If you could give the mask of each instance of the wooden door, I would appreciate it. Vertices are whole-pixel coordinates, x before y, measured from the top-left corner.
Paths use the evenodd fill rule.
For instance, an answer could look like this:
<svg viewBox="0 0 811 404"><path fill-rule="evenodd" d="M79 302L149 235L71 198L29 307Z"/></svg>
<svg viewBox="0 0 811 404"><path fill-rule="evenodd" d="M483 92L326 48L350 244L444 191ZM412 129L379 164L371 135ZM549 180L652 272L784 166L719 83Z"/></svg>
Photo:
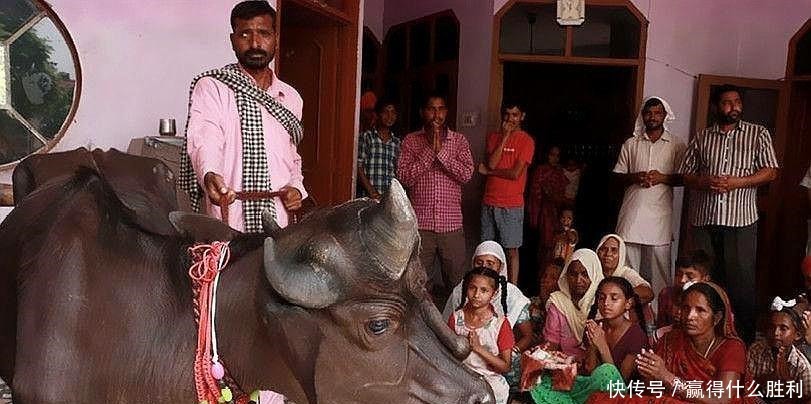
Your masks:
<svg viewBox="0 0 811 404"><path fill-rule="evenodd" d="M280 0L280 44L279 77L298 90L304 101L303 118L304 138L299 148L303 164L304 183L315 204L328 207L351 198L354 174L357 82L358 1L343 1L335 7L322 6L314 7L311 2L296 0Z"/></svg>
<svg viewBox="0 0 811 404"><path fill-rule="evenodd" d="M691 138L698 132L715 123L715 110L709 99L714 89L724 84L734 85L742 89L743 113L743 120L762 125L768 128L771 135L774 148L778 161L782 163L787 144L785 86L781 81L710 75L699 75L692 126ZM779 180L758 189L757 204L759 217L758 230L757 270L756 281L759 286L756 295L759 302L765 304L767 296L772 296L780 289L781 285L788 283L786 271L775 268L774 263L779 251L777 237L780 209L780 194L778 185ZM689 216L689 195L685 195L680 238L680 251L685 251L694 245L690 237Z"/></svg>

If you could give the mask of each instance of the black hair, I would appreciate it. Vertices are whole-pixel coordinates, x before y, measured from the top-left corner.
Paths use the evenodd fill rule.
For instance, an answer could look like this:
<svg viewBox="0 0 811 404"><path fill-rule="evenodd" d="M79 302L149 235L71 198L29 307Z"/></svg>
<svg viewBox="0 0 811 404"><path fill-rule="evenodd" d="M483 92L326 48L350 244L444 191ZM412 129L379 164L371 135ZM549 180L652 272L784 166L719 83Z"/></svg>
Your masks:
<svg viewBox="0 0 811 404"><path fill-rule="evenodd" d="M692 267L705 275L709 273L712 260L710 256L702 249L690 250L687 254L678 257L675 264L675 268L687 268Z"/></svg>
<svg viewBox="0 0 811 404"><path fill-rule="evenodd" d="M792 308L786 307L778 311L771 311L770 315L777 313L782 313L788 315L794 325L797 335L801 336L805 335L805 327L802 319L800 314Z"/></svg>
<svg viewBox="0 0 811 404"><path fill-rule="evenodd" d="M743 95L742 89L738 87L730 84L724 84L714 89L711 95L711 103L717 106L719 103L723 94L729 92L736 92L742 99Z"/></svg>
<svg viewBox="0 0 811 404"><path fill-rule="evenodd" d="M467 291L471 278L476 275L486 276L494 280L495 284L495 290L502 289L501 298L501 303L504 315L506 316L508 311L507 302L507 281L505 277L500 275L497 271L483 266L476 266L465 274L463 279L461 301L457 309L458 310L463 308L465 304Z"/></svg>
<svg viewBox="0 0 811 404"><path fill-rule="evenodd" d="M395 107L395 111L397 108L397 104L393 99L384 97L376 101L376 103L374 109L377 114L381 113L387 106L391 105Z"/></svg>
<svg viewBox="0 0 811 404"><path fill-rule="evenodd" d="M652 97L645 102L642 108L642 112L648 110L653 107L658 106L662 106L664 109L664 105L662 101L662 100L656 97Z"/></svg>
<svg viewBox="0 0 811 404"><path fill-rule="evenodd" d="M505 100L502 104L501 110L502 116L508 109L515 108L516 108L522 112L525 112L525 109L523 105L518 101L513 99L514 100Z"/></svg>
<svg viewBox="0 0 811 404"><path fill-rule="evenodd" d="M447 97L446 95L438 92L430 92L423 98L422 108L427 108L428 104L431 99L441 99L446 106L448 102Z"/></svg>
<svg viewBox="0 0 811 404"><path fill-rule="evenodd" d="M704 282L699 282L692 285L683 292L682 293L682 305L684 302L684 298L691 292L696 292L704 295L709 304L713 314L720 313L721 315L721 320L716 327L721 327L722 331L724 325L726 313L725 312L726 307L722 298L715 288Z"/></svg>
<svg viewBox="0 0 811 404"><path fill-rule="evenodd" d="M261 15L269 15L271 18L275 27L276 19L276 11L267 1L261 0L246 0L235 5L231 12L230 21L232 30L236 28L236 19L244 20L248 20Z"/></svg>
<svg viewBox="0 0 811 404"><path fill-rule="evenodd" d="M638 319L638 323L644 334L646 331L646 327L642 304L640 299L634 290L630 282L624 278L615 276L610 276L603 279L598 285L597 289L597 294L599 294L602 287L608 284L613 284L620 288L625 298L633 300L633 309L636 313ZM598 311L598 302L599 298L595 297L594 302L590 310L587 319L594 319Z"/></svg>

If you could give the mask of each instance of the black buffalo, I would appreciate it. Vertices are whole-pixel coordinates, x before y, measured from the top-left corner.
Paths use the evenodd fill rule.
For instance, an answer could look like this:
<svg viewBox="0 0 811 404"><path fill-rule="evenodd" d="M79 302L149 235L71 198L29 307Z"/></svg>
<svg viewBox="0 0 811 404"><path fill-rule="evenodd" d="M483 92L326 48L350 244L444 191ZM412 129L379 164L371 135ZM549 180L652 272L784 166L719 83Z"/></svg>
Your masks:
<svg viewBox="0 0 811 404"><path fill-rule="evenodd" d="M167 233L165 212L176 199L174 193L163 194L172 178L158 160L118 156L136 162L130 173L141 177L114 184L120 174L110 175L98 164L82 164L70 175L51 175L20 192L17 206L0 226L0 356L0 376L11 383L16 403L195 403L192 367L196 342L187 252L192 239L231 238L232 259L220 280L217 309L220 354L237 382L247 391L264 388L279 391L295 403L493 403L493 398L485 382L458 362L470 352L466 342L452 334L424 291L425 271L418 265L419 242L414 213L399 183L382 201L356 200L308 215L302 222L280 231L270 224L268 235L240 235L218 222L198 215L172 213L173 229ZM112 154L100 153L112 167L118 164ZM14 177L32 179L36 172Z"/></svg>

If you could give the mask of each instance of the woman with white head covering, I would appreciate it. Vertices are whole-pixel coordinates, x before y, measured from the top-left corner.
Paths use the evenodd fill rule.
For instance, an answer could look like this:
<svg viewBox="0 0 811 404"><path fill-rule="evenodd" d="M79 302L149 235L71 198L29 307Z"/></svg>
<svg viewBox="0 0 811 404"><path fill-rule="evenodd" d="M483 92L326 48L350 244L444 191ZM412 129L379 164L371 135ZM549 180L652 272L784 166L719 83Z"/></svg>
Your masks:
<svg viewBox="0 0 811 404"><path fill-rule="evenodd" d="M507 313L503 313L503 309L501 303L501 292L500 288L493 297L492 302L496 312L500 316L506 316L510 323L513 327L522 322L528 320L528 313L527 308L530 302L529 298L524 295L518 287L511 283L507 283ZM483 266L498 271L500 276L507 277L507 273L506 256L502 247L495 241L487 240L478 245L474 253L471 264L471 268L477 266ZM462 281L453 290L449 298L446 303L443 313L444 318L448 318L457 309L461 302L462 296ZM522 313L526 316L521 320Z"/></svg>
<svg viewBox="0 0 811 404"><path fill-rule="evenodd" d="M559 349L568 355L574 355L578 360L585 356L588 344L583 341L586 320L599 285L603 278L600 262L595 252L587 249L579 249L574 252L561 275L558 284L561 291L553 292L547 304L548 319L544 331L544 336L547 340L546 349L551 350ZM556 389L549 374L544 374L538 383L529 391L535 404L584 403L593 392L607 390L612 386L620 386L620 390L624 389L623 377L616 366L610 363L603 363L595 368L589 376L577 376L568 390L564 391Z"/></svg>
<svg viewBox="0 0 811 404"><path fill-rule="evenodd" d="M511 388L517 388L520 377L520 354L535 343L532 324L529 315L530 299L525 296L518 287L511 283L506 282L506 316L502 304L502 287L496 291L491 300L492 305L498 315L506 317L513 329L515 337L515 344L512 357L511 371L504 375ZM482 266L498 271L501 277L507 278L507 271L506 258L503 248L497 242L488 240L481 243L477 246L472 259L472 268ZM450 318L459 307L462 300L462 281L453 290L450 297L447 301L443 313L444 318Z"/></svg>
<svg viewBox="0 0 811 404"><path fill-rule="evenodd" d="M573 355L578 358L582 358L585 353L582 343L583 334L588 313L593 303L598 283L604 278L599 258L594 251L587 249L578 249L574 253L562 272L558 281L559 291L553 292L547 302L547 317L543 333L549 350L559 350L569 355Z"/></svg>
<svg viewBox="0 0 811 404"><path fill-rule="evenodd" d="M637 271L626 264L626 244L622 237L616 234L608 234L601 239L599 243L596 251L601 263L604 277L615 276L624 278L630 282L641 304L646 304L652 301L654 294L649 282L644 279Z"/></svg>

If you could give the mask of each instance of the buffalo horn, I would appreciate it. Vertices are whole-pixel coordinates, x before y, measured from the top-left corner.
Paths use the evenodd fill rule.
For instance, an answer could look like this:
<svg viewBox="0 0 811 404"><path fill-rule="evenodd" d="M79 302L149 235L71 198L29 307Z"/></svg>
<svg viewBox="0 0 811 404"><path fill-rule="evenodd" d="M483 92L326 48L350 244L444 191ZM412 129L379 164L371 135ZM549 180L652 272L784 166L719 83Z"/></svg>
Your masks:
<svg viewBox="0 0 811 404"><path fill-rule="evenodd" d="M362 240L366 248L379 265L384 276L395 281L401 277L411 256L413 247L418 237L416 225L416 217L405 191L397 180L393 180L388 192L380 203L364 210L360 213L362 226L361 231Z"/></svg>
<svg viewBox="0 0 811 404"><path fill-rule="evenodd" d="M468 341L464 338L455 334L448 326L447 322L443 320L441 315L432 301L426 299L421 302L419 307L424 321L434 333L444 346L450 350L454 357L461 361L468 357L471 351Z"/></svg>
<svg viewBox="0 0 811 404"><path fill-rule="evenodd" d="M270 210L268 209L263 209L261 218L263 230L265 234L273 234L281 229Z"/></svg>

